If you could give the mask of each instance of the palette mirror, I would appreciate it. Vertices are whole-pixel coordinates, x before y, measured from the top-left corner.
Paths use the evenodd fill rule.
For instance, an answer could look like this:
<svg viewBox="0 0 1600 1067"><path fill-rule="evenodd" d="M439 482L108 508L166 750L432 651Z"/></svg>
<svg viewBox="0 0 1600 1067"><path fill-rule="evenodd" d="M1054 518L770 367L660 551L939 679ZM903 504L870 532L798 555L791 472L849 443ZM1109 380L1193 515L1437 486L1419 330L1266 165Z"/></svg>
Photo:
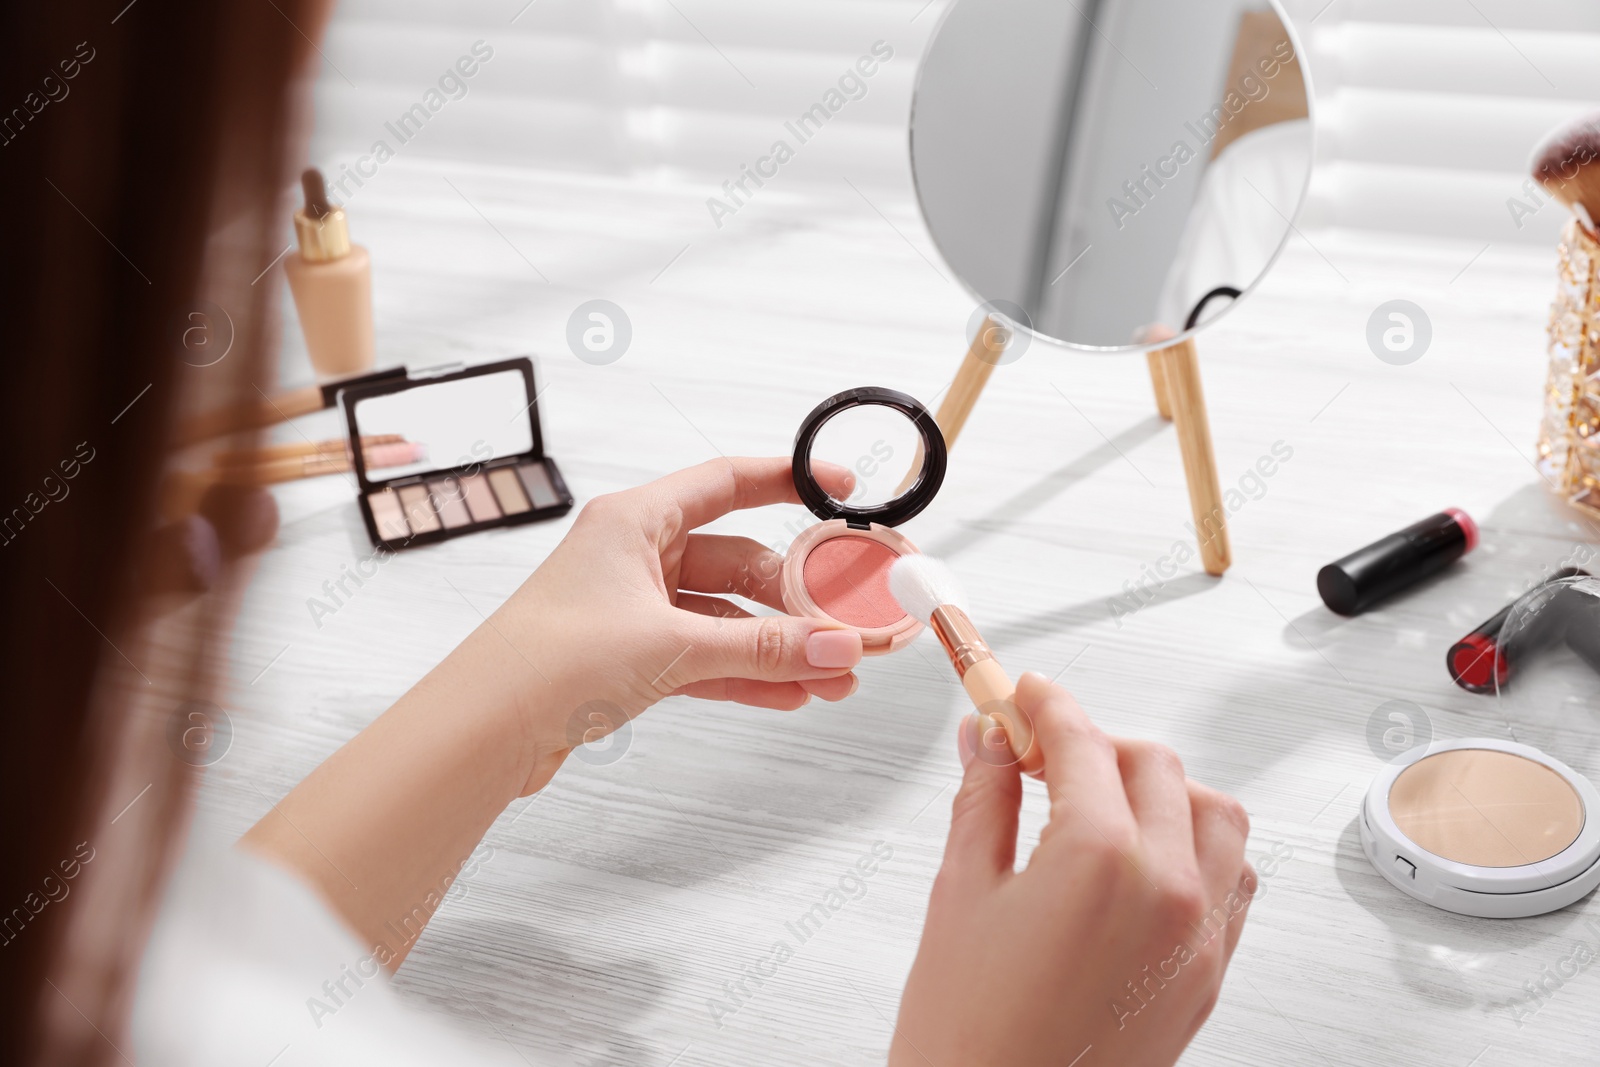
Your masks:
<svg viewBox="0 0 1600 1067"><path fill-rule="evenodd" d="M534 443L527 415L529 400L522 374L514 369L435 383L424 383L409 389L363 399L354 404L355 423L362 436L398 435L417 446L418 458L392 466L366 465L367 475L375 481L527 452ZM404 452L375 453L380 457L409 458Z"/></svg>
<svg viewBox="0 0 1600 1067"><path fill-rule="evenodd" d="M1255 287L1283 246L1305 196L1313 149L1311 111L1298 43L1274 0L958 0L947 9L921 63L911 117L911 161L921 208L934 241L953 271L992 315L1077 349L1135 349L1185 336Z"/></svg>
<svg viewBox="0 0 1600 1067"><path fill-rule="evenodd" d="M397 549L418 546L495 527L510 526L566 513L573 499L554 460L544 454L531 359L521 357L444 374L404 378L345 391L342 396L364 521L373 544Z"/></svg>

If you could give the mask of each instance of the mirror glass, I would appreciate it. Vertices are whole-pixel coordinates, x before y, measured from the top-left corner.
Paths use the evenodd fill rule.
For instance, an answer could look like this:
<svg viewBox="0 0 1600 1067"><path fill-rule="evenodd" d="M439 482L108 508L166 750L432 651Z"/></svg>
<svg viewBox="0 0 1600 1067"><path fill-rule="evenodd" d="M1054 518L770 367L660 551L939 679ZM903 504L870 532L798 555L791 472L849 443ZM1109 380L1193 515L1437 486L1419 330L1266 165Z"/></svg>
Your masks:
<svg viewBox="0 0 1600 1067"><path fill-rule="evenodd" d="M978 299L1041 335L1086 349L1148 346L1215 317L1257 282L1286 240L1305 193L1312 157L1312 125L1298 42L1268 0L954 0L929 45L919 72L911 123L912 168L925 220L945 260Z"/></svg>
<svg viewBox="0 0 1600 1067"><path fill-rule="evenodd" d="M355 401L354 420L362 437L397 435L410 447L366 446L368 480L377 481L447 469L528 452L534 446L525 377L515 369L431 384L422 384L409 389Z"/></svg>
<svg viewBox="0 0 1600 1067"><path fill-rule="evenodd" d="M916 424L897 409L877 404L866 404L842 409L819 428L811 447L810 458L813 463L830 463L850 470L857 480L848 499L840 502L855 508L874 507L888 502L901 494L909 484L911 476L922 463L921 440Z"/></svg>

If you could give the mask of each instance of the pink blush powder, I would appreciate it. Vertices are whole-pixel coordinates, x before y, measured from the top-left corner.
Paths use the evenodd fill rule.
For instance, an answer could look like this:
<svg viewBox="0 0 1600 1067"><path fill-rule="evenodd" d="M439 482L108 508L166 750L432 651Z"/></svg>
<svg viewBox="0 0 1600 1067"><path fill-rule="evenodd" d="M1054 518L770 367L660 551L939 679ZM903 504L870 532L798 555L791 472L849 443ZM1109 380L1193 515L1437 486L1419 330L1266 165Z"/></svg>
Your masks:
<svg viewBox="0 0 1600 1067"><path fill-rule="evenodd" d="M898 556L893 550L874 540L857 536L839 536L822 542L812 549L802 566L805 587L816 605L832 618L852 626L870 628L889 626L903 619L906 614L891 594L888 582L890 568Z"/></svg>

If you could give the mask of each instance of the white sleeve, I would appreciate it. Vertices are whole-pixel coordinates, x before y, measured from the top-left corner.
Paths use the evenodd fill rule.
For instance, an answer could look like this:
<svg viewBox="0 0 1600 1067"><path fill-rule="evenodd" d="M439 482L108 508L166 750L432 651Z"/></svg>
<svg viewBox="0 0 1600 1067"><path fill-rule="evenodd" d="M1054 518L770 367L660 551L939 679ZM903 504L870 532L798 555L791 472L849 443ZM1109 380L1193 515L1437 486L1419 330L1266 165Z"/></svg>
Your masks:
<svg viewBox="0 0 1600 1067"><path fill-rule="evenodd" d="M165 895L138 976L131 1030L136 1062L176 1067L213 1067L217 1064L352 1067L474 1063L492 1067L528 1067L532 1060L502 1042L486 1044L417 1009L397 995L371 946L363 946L310 888L290 874L237 848L203 846L193 841Z"/></svg>

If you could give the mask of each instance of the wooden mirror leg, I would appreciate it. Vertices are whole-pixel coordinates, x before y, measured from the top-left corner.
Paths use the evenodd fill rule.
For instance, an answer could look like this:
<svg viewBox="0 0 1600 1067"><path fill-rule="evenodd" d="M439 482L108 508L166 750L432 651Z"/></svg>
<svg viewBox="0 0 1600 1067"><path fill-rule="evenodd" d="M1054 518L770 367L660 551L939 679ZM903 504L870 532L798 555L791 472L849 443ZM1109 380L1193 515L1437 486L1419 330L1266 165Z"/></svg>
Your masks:
<svg viewBox="0 0 1600 1067"><path fill-rule="evenodd" d="M968 350L936 414L936 419L948 448L952 448L971 411L1010 340L1010 330L987 317Z"/></svg>
<svg viewBox="0 0 1600 1067"><path fill-rule="evenodd" d="M1162 419L1172 422L1173 416L1169 390L1167 384L1163 350L1152 350L1147 353L1147 361L1158 412Z"/></svg>
<svg viewBox="0 0 1600 1067"><path fill-rule="evenodd" d="M969 348L935 415L935 419L944 438L947 450L952 449L959 434L1010 340L1010 330L991 319L986 318L981 329ZM919 443L908 471L896 491L897 495L909 487L922 466L923 454Z"/></svg>
<svg viewBox="0 0 1600 1067"><path fill-rule="evenodd" d="M1231 553L1226 522L1227 514L1222 500L1195 348L1191 339L1161 351L1165 380L1188 485L1198 546L1205 572L1214 575L1222 575L1231 564Z"/></svg>

